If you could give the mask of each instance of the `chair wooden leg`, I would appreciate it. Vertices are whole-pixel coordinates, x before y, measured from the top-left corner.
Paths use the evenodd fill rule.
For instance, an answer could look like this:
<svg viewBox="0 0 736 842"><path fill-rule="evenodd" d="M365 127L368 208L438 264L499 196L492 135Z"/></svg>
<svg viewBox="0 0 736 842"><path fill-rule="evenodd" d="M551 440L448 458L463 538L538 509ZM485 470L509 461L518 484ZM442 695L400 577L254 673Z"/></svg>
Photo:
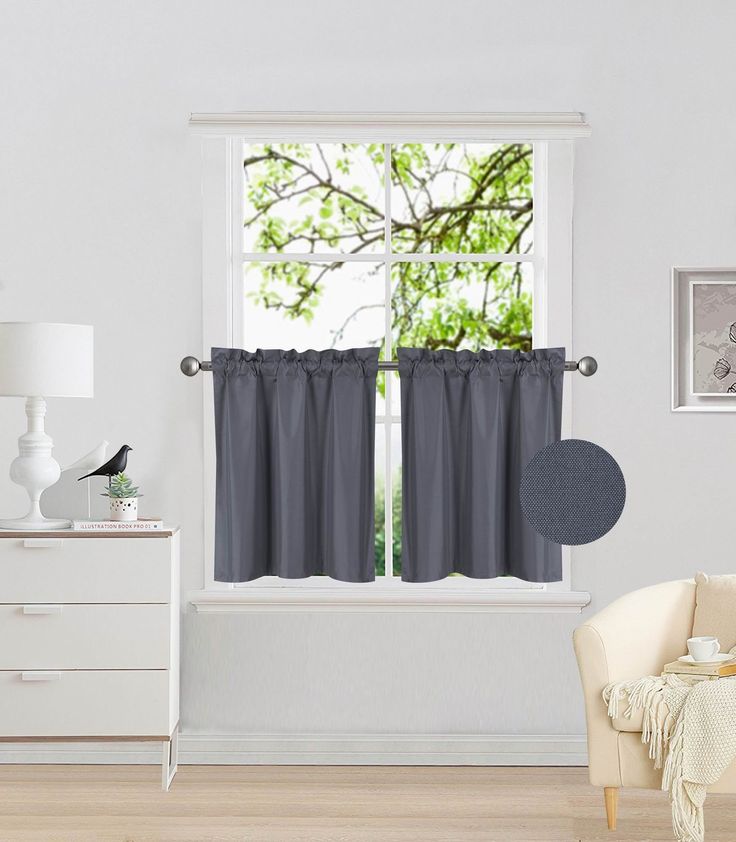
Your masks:
<svg viewBox="0 0 736 842"><path fill-rule="evenodd" d="M608 828L610 830L615 830L616 827L618 796L618 787L604 787L604 796L607 820Z"/></svg>

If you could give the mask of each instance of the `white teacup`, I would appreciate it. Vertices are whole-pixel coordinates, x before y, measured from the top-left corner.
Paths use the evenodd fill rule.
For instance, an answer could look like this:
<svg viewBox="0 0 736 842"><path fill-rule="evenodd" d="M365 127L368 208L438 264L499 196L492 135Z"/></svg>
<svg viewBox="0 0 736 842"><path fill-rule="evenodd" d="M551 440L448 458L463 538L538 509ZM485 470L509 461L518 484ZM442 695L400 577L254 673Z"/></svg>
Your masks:
<svg viewBox="0 0 736 842"><path fill-rule="evenodd" d="M720 644L716 637L712 636L701 636L688 639L687 644L688 651L694 661L707 661L719 653L720 649Z"/></svg>

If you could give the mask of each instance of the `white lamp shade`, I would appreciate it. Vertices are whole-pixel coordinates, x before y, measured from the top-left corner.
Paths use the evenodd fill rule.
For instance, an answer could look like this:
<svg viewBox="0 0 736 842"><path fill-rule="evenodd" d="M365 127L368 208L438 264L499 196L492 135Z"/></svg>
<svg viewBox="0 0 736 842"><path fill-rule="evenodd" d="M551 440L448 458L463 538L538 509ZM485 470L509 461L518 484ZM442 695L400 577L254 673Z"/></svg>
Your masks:
<svg viewBox="0 0 736 842"><path fill-rule="evenodd" d="M93 327L88 325L41 323L0 322L0 395L12 396L67 397L93 397Z"/></svg>

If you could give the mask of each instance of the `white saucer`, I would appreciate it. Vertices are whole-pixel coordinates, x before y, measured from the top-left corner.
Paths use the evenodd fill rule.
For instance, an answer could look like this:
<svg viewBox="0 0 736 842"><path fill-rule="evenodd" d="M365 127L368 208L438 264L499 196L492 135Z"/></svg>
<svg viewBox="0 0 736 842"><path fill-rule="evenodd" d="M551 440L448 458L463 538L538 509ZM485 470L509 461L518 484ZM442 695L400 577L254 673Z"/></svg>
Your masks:
<svg viewBox="0 0 736 842"><path fill-rule="evenodd" d="M691 655L680 656L678 660L685 663L706 666L721 664L736 659L736 655L727 653L720 653L704 661L695 661Z"/></svg>

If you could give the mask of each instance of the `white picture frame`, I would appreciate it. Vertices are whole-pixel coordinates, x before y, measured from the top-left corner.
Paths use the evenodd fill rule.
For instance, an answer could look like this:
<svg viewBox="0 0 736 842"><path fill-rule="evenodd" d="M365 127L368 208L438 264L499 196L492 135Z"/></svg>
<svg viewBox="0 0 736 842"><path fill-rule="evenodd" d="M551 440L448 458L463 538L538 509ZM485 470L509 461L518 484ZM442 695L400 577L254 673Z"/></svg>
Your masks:
<svg viewBox="0 0 736 842"><path fill-rule="evenodd" d="M699 296L703 296L706 285L732 286L735 298L733 322L736 321L736 268L710 268L676 267L672 269L671 294L671 410L677 412L736 412L736 392L728 393L727 386L736 381L736 343L733 343L732 361L733 376L728 372L729 377L722 390L716 389L717 381L707 375L708 366L715 363L718 353L715 347L721 340L714 330L706 339L703 329L703 317L701 312L696 313ZM724 329L727 336L729 323L724 323ZM696 369L696 356L699 362Z"/></svg>

